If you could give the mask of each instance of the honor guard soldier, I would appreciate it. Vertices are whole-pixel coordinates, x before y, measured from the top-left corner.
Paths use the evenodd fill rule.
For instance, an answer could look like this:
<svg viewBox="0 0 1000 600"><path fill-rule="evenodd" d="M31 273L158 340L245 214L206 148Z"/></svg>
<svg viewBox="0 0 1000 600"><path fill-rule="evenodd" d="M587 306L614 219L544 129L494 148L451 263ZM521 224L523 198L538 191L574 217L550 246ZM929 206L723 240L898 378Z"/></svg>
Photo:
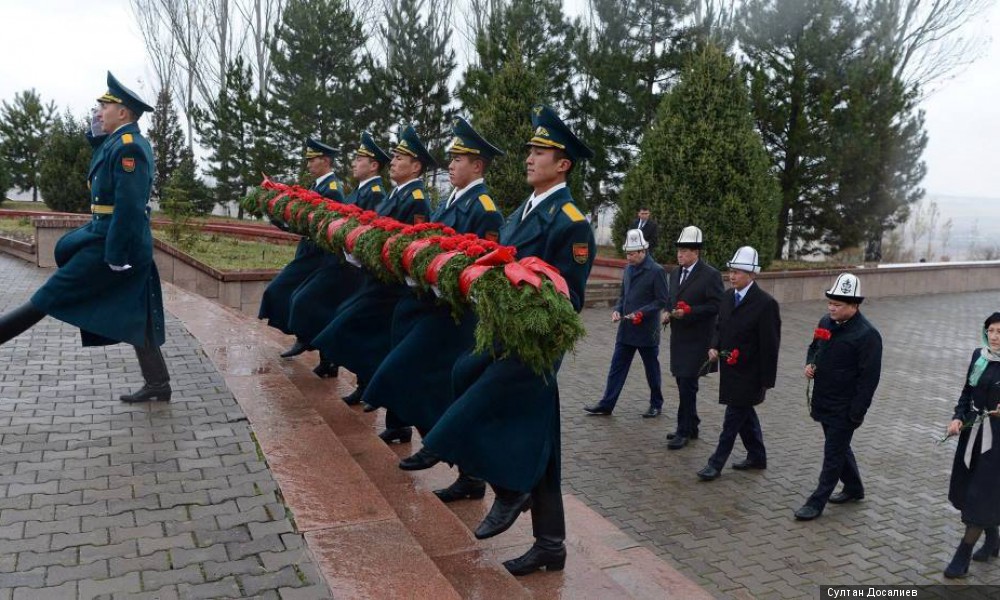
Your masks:
<svg viewBox="0 0 1000 600"><path fill-rule="evenodd" d="M754 277L760 270L759 255L753 247L745 246L738 249L728 264L731 289L725 293L720 304L718 326L708 352L709 361L720 361L719 401L726 406L723 426L716 449L706 466L696 474L702 481L710 481L718 478L732 450L737 436L741 439L748 452L746 460L733 464L734 469L766 469L766 454L759 419L754 407L764 401L767 389L773 388L776 379L781 323L778 303L755 283Z"/></svg>
<svg viewBox="0 0 1000 600"><path fill-rule="evenodd" d="M717 368L714 363L703 373L701 369L715 331L719 306L724 290L721 275L713 266L702 260L700 255L703 244L703 233L697 226L688 226L683 229L675 243L678 266L670 275L670 310L664 313L663 322L670 325L670 368L678 389L679 400L676 430L667 435L668 449L675 450L685 447L690 440L699 438L699 420L696 403L700 377Z"/></svg>
<svg viewBox="0 0 1000 600"><path fill-rule="evenodd" d="M496 358L490 353L465 355L455 366L454 382L457 398L425 438L425 447L434 457L458 465L462 472L487 480L493 487L497 497L488 515L475 531L476 538L485 539L506 531L522 512L531 509L535 544L523 556L503 563L513 575L524 575L540 569L561 570L566 562L565 529L560 476L560 425L557 374L561 359L546 374L537 374L515 356ZM527 143L526 180L534 190L529 199L510 215L500 233L500 243L516 246L520 258L535 256L557 268L567 282L573 307L582 310L586 281L593 263L595 244L592 228L573 201L565 181L576 163L594 156L591 150L584 145L551 108L539 105L532 108L533 135Z"/></svg>
<svg viewBox="0 0 1000 600"><path fill-rule="evenodd" d="M393 349L379 367L365 394L365 402L387 408L385 437L406 437L407 433L398 428L414 425L424 436L453 402L452 369L459 357L474 346L475 316L467 310L457 324L448 306L437 303L435 299L410 295L397 305L392 325ZM449 158L449 179L454 191L434 210L432 220L451 227L459 233L473 233L484 239L497 240L504 219L489 194L483 176L493 161L504 153L484 139L464 118L458 117L453 124L454 137L447 151ZM485 493L485 482L461 472L459 479L449 487L434 492L445 502L470 498L482 498ZM437 463L437 458L422 451L401 461L400 467L407 470L417 470ZM413 381L421 381L419 386L413 386Z"/></svg>
<svg viewBox="0 0 1000 600"><path fill-rule="evenodd" d="M355 293L343 301L335 317L314 340L313 345L332 361L349 369L357 376L358 385L355 391L343 399L351 406L362 402L365 386L391 348L391 322L395 307L406 291L406 285L385 285L372 276L364 273L364 282ZM426 223L430 212L429 205L421 176L429 169L437 168L437 164L424 145L412 125L408 125L403 131L393 153L389 168L390 177L397 186L374 209L379 215L391 218L406 224Z"/></svg>
<svg viewBox="0 0 1000 600"><path fill-rule="evenodd" d="M259 311L258 318L268 320L268 325L276 328L288 335L294 333L289 325L291 305L291 297L295 290L323 265L327 252L306 237L301 237L295 256L269 284L264 290ZM315 179L312 190L329 199L339 202L344 202L343 184L333 172L333 162L337 154L335 149L310 137L306 144L306 166L308 171ZM298 338L293 346L280 355L284 358L293 357L311 348L306 339ZM278 226L284 230L284 224L274 222Z"/></svg>
<svg viewBox="0 0 1000 600"><path fill-rule="evenodd" d="M89 136L96 147L88 175L91 198L92 222L63 236L56 245L55 258L59 268L26 304L0 317L0 343L4 343L32 326L47 315L80 328L83 346L109 345L124 342L134 346L145 384L138 392L121 396L123 402L169 401L171 397L168 371L159 347L165 342L163 306L159 276L154 260L148 205L155 168L152 150L136 123L142 113L154 110L108 72L107 91L99 99L99 119L105 139Z"/></svg>
<svg viewBox="0 0 1000 600"><path fill-rule="evenodd" d="M334 318L341 302L357 291L363 280L361 271L345 263L343 256L330 253L325 253L320 267L295 289L291 297L289 327L298 340L304 340L311 348L314 339ZM388 154L378 146L369 132L362 132L360 145L352 162L352 176L359 184L343 201L347 204L353 204L367 210L373 210L384 198L384 185L379 173L390 161ZM321 353L320 360L314 371L319 377L337 377L338 367L331 359Z"/></svg>
<svg viewBox="0 0 1000 600"><path fill-rule="evenodd" d="M821 515L827 503L840 504L864 499L864 488L851 446L854 431L862 424L880 380L882 349L881 335L859 310L862 300L859 278L852 274L843 272L826 293L828 314L821 318L806 357L805 378L813 380L809 415L822 425L824 436L824 458L817 488L803 506L794 513L797 520L812 520ZM842 492L832 495L839 480L843 484Z"/></svg>

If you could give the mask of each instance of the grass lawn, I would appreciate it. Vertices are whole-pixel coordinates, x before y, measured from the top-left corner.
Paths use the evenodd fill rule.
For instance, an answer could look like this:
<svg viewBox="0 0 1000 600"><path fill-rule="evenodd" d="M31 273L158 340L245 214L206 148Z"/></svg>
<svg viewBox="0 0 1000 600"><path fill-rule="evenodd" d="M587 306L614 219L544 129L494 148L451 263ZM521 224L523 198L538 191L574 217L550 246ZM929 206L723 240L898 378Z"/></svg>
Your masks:
<svg viewBox="0 0 1000 600"><path fill-rule="evenodd" d="M29 242L34 242L35 229L29 217L0 217L0 236L14 239L18 241Z"/></svg>
<svg viewBox="0 0 1000 600"><path fill-rule="evenodd" d="M27 201L16 201L8 199L4 201L0 207L0 209L33 211L46 212L51 212L51 209L42 201L35 202Z"/></svg>
<svg viewBox="0 0 1000 600"><path fill-rule="evenodd" d="M193 234L193 246L183 247L169 240L164 231L154 230L154 236L162 241L175 246L202 262L220 271L234 271L272 269L281 269L294 257L296 245L276 244L238 239L232 237L201 233Z"/></svg>

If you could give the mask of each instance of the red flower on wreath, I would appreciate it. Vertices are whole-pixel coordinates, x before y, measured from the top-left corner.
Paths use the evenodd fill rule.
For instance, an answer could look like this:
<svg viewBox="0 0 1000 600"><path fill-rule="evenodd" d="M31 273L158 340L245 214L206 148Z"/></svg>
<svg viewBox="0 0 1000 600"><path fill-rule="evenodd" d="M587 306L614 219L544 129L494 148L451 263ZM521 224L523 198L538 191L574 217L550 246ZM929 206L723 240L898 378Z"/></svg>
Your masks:
<svg viewBox="0 0 1000 600"><path fill-rule="evenodd" d="M682 300L677 302L675 306L675 310L679 310L686 314L691 314L692 310L691 306L686 303L686 302Z"/></svg>

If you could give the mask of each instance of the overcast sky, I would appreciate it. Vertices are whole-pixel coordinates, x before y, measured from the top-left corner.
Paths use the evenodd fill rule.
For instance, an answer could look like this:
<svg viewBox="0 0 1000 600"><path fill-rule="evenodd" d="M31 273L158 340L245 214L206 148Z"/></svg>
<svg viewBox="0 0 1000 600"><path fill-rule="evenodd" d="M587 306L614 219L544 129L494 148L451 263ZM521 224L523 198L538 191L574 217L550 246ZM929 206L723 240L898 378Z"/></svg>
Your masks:
<svg viewBox="0 0 1000 600"><path fill-rule="evenodd" d="M151 104L155 99L143 44L131 14L128 0L0 0L0 22L5 24L0 57L0 99L9 100L19 91L35 87L45 101L53 100L61 109L70 108L77 116L86 113L105 89L105 73L109 68L126 85L137 91ZM985 34L983 40L989 46L983 58L966 69L923 102L929 142L924 155L928 170L924 185L931 195L1000 198L1000 8L999 4L977 24Z"/></svg>

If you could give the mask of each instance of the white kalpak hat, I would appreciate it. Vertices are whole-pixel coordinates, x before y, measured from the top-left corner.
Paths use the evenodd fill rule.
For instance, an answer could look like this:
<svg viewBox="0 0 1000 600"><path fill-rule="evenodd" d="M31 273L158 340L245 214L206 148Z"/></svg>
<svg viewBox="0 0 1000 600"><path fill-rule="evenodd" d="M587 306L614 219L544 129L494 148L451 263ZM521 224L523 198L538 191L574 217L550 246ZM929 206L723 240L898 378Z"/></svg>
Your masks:
<svg viewBox="0 0 1000 600"><path fill-rule="evenodd" d="M753 248L749 246L739 247L727 265L731 269L739 270L756 274L761 271L758 252Z"/></svg>
<svg viewBox="0 0 1000 600"><path fill-rule="evenodd" d="M682 230L679 237L675 243L677 247L697 249L701 248L703 244L703 232L697 227L692 225L684 228Z"/></svg>
<svg viewBox="0 0 1000 600"><path fill-rule="evenodd" d="M837 278L830 289L824 293L830 299L859 304L865 299L861 294L860 285L860 281L858 277L849 273L842 273Z"/></svg>
<svg viewBox="0 0 1000 600"><path fill-rule="evenodd" d="M622 250L627 252L645 250L648 248L648 243L645 239L642 231L638 229L630 229L626 235L626 240Z"/></svg>

